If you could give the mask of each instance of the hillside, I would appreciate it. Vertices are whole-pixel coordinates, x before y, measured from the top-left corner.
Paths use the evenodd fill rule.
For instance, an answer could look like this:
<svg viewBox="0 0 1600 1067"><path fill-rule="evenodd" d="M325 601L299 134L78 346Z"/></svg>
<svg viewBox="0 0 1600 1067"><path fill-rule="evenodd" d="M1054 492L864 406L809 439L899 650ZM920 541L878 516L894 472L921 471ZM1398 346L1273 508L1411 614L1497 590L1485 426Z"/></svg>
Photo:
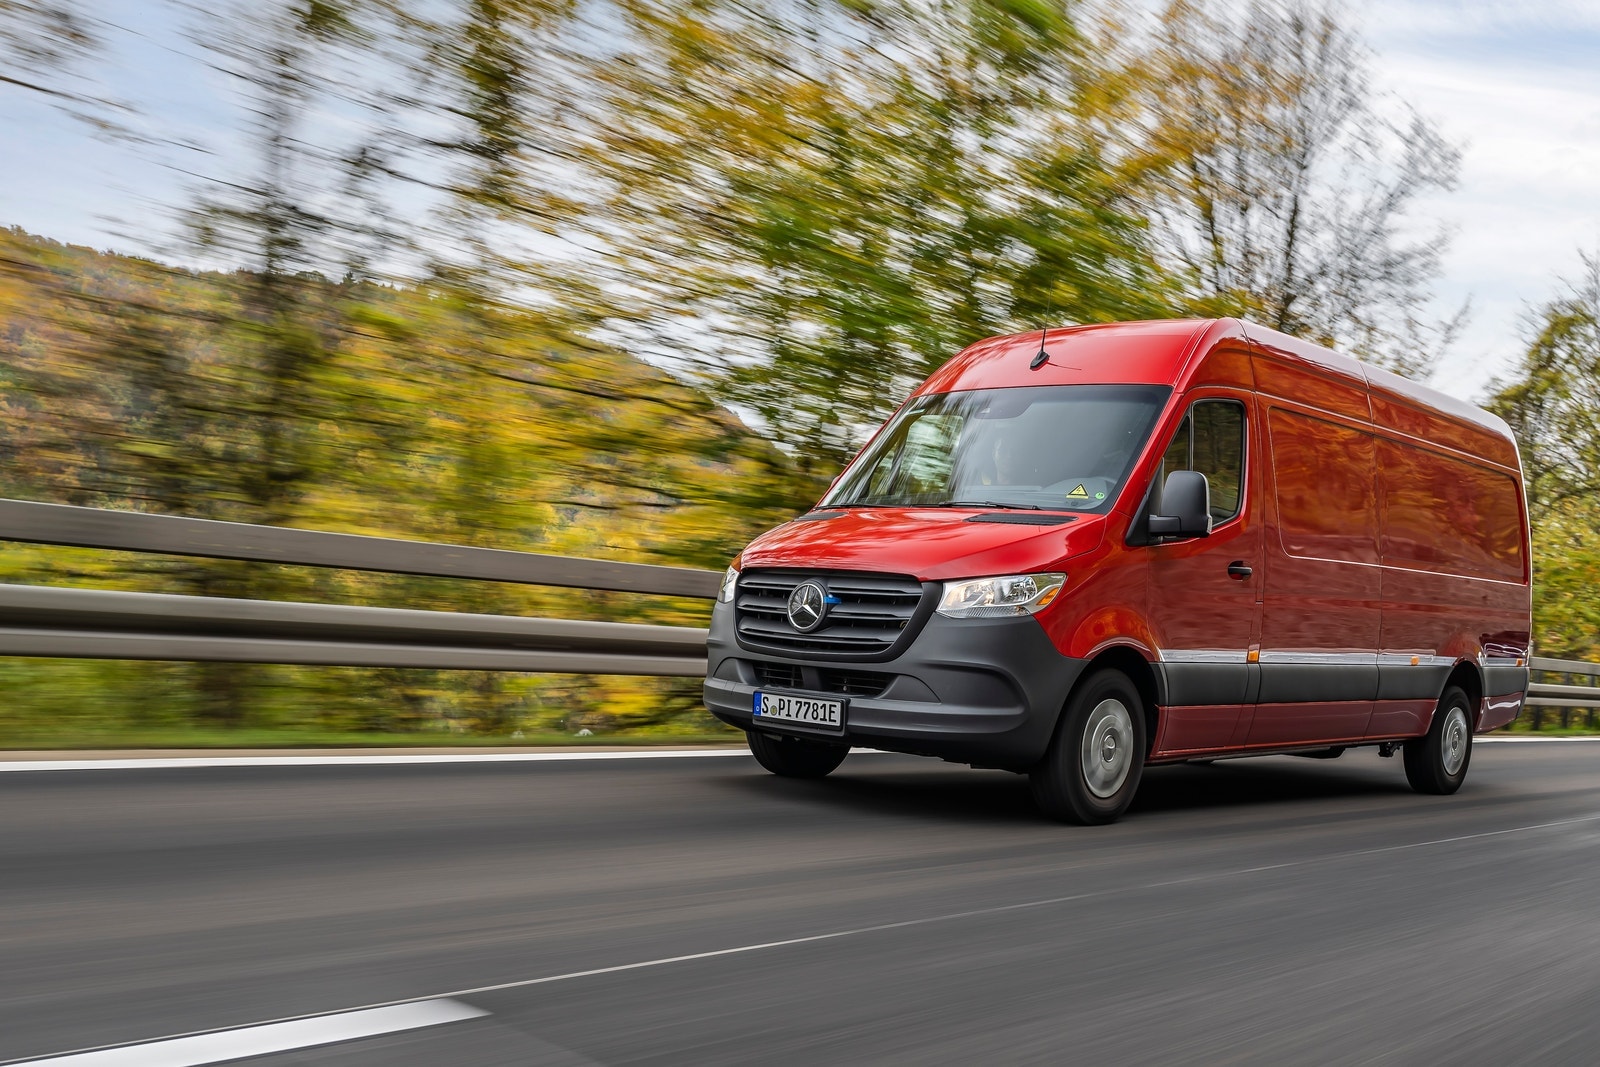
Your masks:
<svg viewBox="0 0 1600 1067"><path fill-rule="evenodd" d="M143 259L67 246L10 229L0 238L0 496L578 555L720 567L751 535L793 513L782 499L793 487L780 455L698 391L644 362L552 327L548 315L465 303L447 293L303 276L277 277L188 271ZM463 729L494 734L570 720L622 726L694 718L693 692L655 681L530 679L420 672L10 662L0 666L14 703L0 736L71 705L112 723L138 686L156 685L175 712L156 714L161 723L304 724L306 705L330 728ZM703 604L641 604L619 595L532 589L0 546L0 580L583 617L698 621Z"/></svg>

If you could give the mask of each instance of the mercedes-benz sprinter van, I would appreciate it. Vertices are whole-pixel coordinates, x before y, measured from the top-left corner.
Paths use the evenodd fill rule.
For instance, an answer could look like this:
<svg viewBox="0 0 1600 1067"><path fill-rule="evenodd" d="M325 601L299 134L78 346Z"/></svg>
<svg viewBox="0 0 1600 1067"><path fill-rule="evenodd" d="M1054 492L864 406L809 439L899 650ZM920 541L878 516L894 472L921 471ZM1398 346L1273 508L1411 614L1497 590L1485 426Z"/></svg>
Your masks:
<svg viewBox="0 0 1600 1067"><path fill-rule="evenodd" d="M1529 535L1518 451L1506 424L1489 413L1348 357L1248 323L1224 319L1083 326L985 340L963 351L919 386L810 511L754 540L729 567L711 621L705 702L717 717L746 731L759 763L776 774L819 778L837 767L853 744L1027 773L1035 800L1048 815L1085 824L1111 821L1127 809L1146 765L1288 751L1329 756L1362 744L1402 753L1409 783L1422 793L1454 793L1467 773L1473 735L1512 721L1527 691L1531 625Z"/></svg>

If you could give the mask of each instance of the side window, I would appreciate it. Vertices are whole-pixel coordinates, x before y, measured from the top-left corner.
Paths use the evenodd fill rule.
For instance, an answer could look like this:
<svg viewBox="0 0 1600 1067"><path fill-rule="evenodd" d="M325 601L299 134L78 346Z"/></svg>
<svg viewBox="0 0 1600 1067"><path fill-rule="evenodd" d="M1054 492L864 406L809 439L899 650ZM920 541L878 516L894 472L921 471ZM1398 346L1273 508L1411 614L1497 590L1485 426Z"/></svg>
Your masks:
<svg viewBox="0 0 1600 1067"><path fill-rule="evenodd" d="M865 481L863 496L869 499L882 496L888 493L889 489L900 459L900 450L897 446L886 449L868 475Z"/></svg>
<svg viewBox="0 0 1600 1067"><path fill-rule="evenodd" d="M1245 453L1245 409L1239 402L1228 400L1212 400L1197 402L1185 417L1164 456L1159 474L1160 484L1164 484L1168 474L1177 470L1195 470L1205 475L1208 482L1213 523L1221 523L1238 515L1241 506Z"/></svg>
<svg viewBox="0 0 1600 1067"><path fill-rule="evenodd" d="M947 489L950 477L954 442L960 432L965 418L952 414L921 414L904 426L898 446L887 449L866 479L865 494L869 499L897 495L942 495Z"/></svg>
<svg viewBox="0 0 1600 1067"><path fill-rule="evenodd" d="M1191 465L1193 413L1186 414L1163 457L1157 483L1158 486L1164 486L1168 475L1173 471L1193 469Z"/></svg>
<svg viewBox="0 0 1600 1067"><path fill-rule="evenodd" d="M920 417L908 427L902 464L901 477L903 491L911 495L944 495L948 490L951 478L955 443L960 433L964 420L962 416L951 414L934 414Z"/></svg>

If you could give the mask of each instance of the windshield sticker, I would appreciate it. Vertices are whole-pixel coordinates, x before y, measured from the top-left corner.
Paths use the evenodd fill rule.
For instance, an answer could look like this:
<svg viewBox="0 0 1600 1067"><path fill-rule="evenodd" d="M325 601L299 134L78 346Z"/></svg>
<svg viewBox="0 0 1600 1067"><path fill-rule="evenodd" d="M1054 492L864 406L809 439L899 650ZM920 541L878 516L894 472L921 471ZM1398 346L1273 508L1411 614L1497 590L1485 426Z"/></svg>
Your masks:
<svg viewBox="0 0 1600 1067"><path fill-rule="evenodd" d="M1069 499L1074 498L1087 499L1089 495L1084 485L1080 483L1073 488L1067 495Z"/></svg>

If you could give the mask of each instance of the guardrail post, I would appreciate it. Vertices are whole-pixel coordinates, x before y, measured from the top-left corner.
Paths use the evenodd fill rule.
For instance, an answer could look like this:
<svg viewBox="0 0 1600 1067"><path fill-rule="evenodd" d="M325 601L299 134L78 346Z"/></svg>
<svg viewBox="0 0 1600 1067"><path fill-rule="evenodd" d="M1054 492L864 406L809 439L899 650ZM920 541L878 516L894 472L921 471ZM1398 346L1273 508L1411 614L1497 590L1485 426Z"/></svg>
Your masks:
<svg viewBox="0 0 1600 1067"><path fill-rule="evenodd" d="M1531 732L1541 732L1543 724L1543 706L1538 704L1531 705L1532 713L1530 728ZM1550 672L1539 671L1538 674L1545 675ZM1530 671L1530 679L1535 672Z"/></svg>
<svg viewBox="0 0 1600 1067"><path fill-rule="evenodd" d="M1594 707L1587 707L1584 710L1584 726L1590 729L1594 729L1595 723L1595 711ZM1593 672L1586 676L1587 680L1583 683L1591 688L1594 688L1595 682L1595 676Z"/></svg>

